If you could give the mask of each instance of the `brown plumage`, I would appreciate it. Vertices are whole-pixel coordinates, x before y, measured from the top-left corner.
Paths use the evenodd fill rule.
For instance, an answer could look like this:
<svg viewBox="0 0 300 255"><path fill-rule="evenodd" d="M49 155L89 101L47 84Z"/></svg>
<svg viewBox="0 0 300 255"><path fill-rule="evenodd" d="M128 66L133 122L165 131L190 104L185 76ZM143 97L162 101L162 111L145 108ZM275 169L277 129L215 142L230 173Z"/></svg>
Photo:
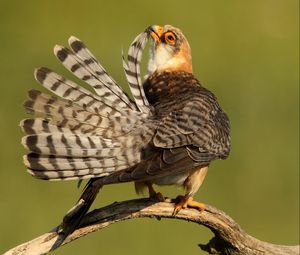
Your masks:
<svg viewBox="0 0 300 255"><path fill-rule="evenodd" d="M175 212L187 206L204 209L203 204L192 201L192 197L202 184L211 161L217 159L226 159L230 150L230 130L228 117L221 109L214 94L202 86L192 73L192 60L190 47L187 40L179 29L168 25L164 26L152 26L137 37L129 49L128 65L124 59L125 72L136 103L122 93L117 85L100 65L104 72L99 72L99 66L90 66L98 63L94 57L84 61L85 57L93 55L73 37L70 42L75 54L56 45L56 54L66 67L94 87L100 96L93 95L46 69L37 70L38 81L60 96L64 96L68 101L54 98L34 92L26 104L26 108L34 112L41 112L48 115L50 119L25 120L22 125L28 136L23 139L23 143L32 153L26 156L25 161L30 173L36 177L44 179L80 179L92 177L77 204L64 218L64 233L68 234L78 225L82 217L88 210L102 185L133 181L138 194L147 186L151 197L163 198L161 194L154 191L153 184L162 185L181 185L185 190L185 195L178 197ZM151 37L150 55L147 78L141 84L139 64L147 36ZM102 95L103 91L109 96L106 100Z"/></svg>
<svg viewBox="0 0 300 255"><path fill-rule="evenodd" d="M219 158L224 159L228 156L230 148L229 131L229 124L227 116L221 109L217 102L216 97L209 91L202 86L192 74L182 71L174 72L165 71L161 72L155 72L147 78L144 84L145 92L150 104L154 107L154 112L153 119L158 123L156 127L156 132L151 142L144 149L140 163L124 172L116 173L100 181L104 184L127 181L135 181L137 193L141 193L142 189L152 184L165 185L170 185L174 184L183 186L186 191L186 198L193 196L201 185L211 161Z"/></svg>
<svg viewBox="0 0 300 255"><path fill-rule="evenodd" d="M155 134L150 144L145 147L141 162L123 173L117 173L106 180L108 184L123 181L135 181L137 193L141 192L144 187L154 184L163 185L177 184L182 186L186 189L185 201L196 193L202 182L207 172L208 166L212 160L219 158L224 159L228 156L230 150L229 121L227 116L220 107L215 96L201 85L199 81L192 74L191 50L187 41L179 29L169 26L162 27L152 26L148 30L153 38L154 43L151 50L150 69L156 65L144 83L144 90L149 103L154 107L153 118L157 123ZM171 42L167 42L170 35ZM117 178L119 180L111 180Z"/></svg>

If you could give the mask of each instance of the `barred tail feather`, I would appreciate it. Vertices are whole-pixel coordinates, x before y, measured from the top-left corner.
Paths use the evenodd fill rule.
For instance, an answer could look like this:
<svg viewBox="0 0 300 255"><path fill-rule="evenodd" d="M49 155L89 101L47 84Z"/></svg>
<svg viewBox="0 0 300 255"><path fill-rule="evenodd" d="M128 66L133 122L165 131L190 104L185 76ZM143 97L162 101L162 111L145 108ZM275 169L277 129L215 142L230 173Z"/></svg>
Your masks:
<svg viewBox="0 0 300 255"><path fill-rule="evenodd" d="M28 155L24 156L24 162L30 174L37 178L49 180L64 180L83 179L104 176L110 173L126 169L139 163L141 159L142 148L154 134L150 131L141 132L140 136L135 137L131 136L126 139L120 139L120 141L105 139L101 137L59 133L42 133L24 136L22 142L23 146L31 151Z"/></svg>
<svg viewBox="0 0 300 255"><path fill-rule="evenodd" d="M123 156L117 157L108 157L104 158L90 157L81 158L58 156L54 156L40 155L35 153L31 153L23 157L25 162L26 162L26 166L37 171L51 171L74 170L99 168L106 169L112 168L117 169L127 168L128 162L121 157Z"/></svg>
<svg viewBox="0 0 300 255"><path fill-rule="evenodd" d="M140 76L140 63L142 55L142 52L146 44L147 40L147 33L142 33L135 38L133 42L130 46L128 51L127 64L123 55L123 66L128 83L132 94L139 110L144 113L150 114L150 107L144 91L142 82Z"/></svg>
<svg viewBox="0 0 300 255"><path fill-rule="evenodd" d="M44 94L36 90L32 90L28 92L29 99L24 103L24 107L30 112L49 118L49 120L25 121L21 123L22 128L25 124L28 129L38 128L38 130L48 130L48 132L55 129L54 124L59 128L56 129L67 128L76 133L80 132L83 133L89 133L93 135L101 135L107 137L118 136L125 132L126 132L141 120L141 116L138 112L126 111L122 111L123 116L115 115L110 115L100 112L97 114L85 107L84 108L74 104L72 101L68 101ZM67 130L63 129L61 132Z"/></svg>
<svg viewBox="0 0 300 255"><path fill-rule="evenodd" d="M57 45L54 48L54 52L56 56L62 63L67 69L80 79L84 81L94 88L95 92L102 98L103 97L113 105L124 108L126 107L135 110L136 108L134 104L130 102L129 98L112 79L106 77L110 77L103 68L104 67L96 65L98 63L94 57L83 55L84 47L83 43L80 47L81 42L77 40L78 41L72 41L71 44L74 48L76 44L78 52L76 55L70 50L64 47Z"/></svg>
<svg viewBox="0 0 300 255"><path fill-rule="evenodd" d="M69 43L72 50L59 46L54 47L55 54L67 69L94 88L95 94L45 67L36 69L34 74L37 81L47 89L53 92L57 97L48 95L36 90L31 90L28 94L29 98L24 105L28 111L37 115L36 119L25 119L19 124L27 135L22 138L22 145L31 152L24 157L24 162L30 174L37 178L48 180L69 180L102 177L114 172L127 169L139 163L143 147L150 142L154 132L156 124L147 118L151 110L142 88L139 65L141 58L141 52L145 45L147 39L144 34L141 41L138 37L129 49L128 66L124 61L124 68L134 96L135 102L130 99L110 76L80 40L74 37L69 38Z"/></svg>
<svg viewBox="0 0 300 255"><path fill-rule="evenodd" d="M75 83L61 76L47 68L43 67L35 70L34 74L37 81L46 88L51 91L58 96L67 100L69 100L82 107L86 108L95 113L106 113L118 115L122 115L122 108L103 97L102 98L81 87Z"/></svg>
<svg viewBox="0 0 300 255"><path fill-rule="evenodd" d="M44 155L58 155L65 156L84 157L93 156L102 157L106 157L110 155L116 155L121 152L121 144L116 143L111 140L103 138L99 136L90 137L90 136L71 134L56 133L52 134L37 134L24 136L22 139L23 146L31 151Z"/></svg>
<svg viewBox="0 0 300 255"><path fill-rule="evenodd" d="M27 121L21 122L21 126L25 125L30 129L34 128L27 125L34 125L40 129L43 127L47 130L48 123L55 125L59 128L68 128L73 131L82 131L82 133L93 132L101 134L101 130L110 126L111 122L108 118L106 114L100 115L101 114L96 114L73 104L71 101L65 101L49 95L41 93L42 92L36 90L32 90L28 92L29 99L24 104L24 106L29 112L34 113L40 116L50 118L42 122L38 120L37 122ZM53 127L49 127L49 131L51 131ZM42 124L42 127L38 126Z"/></svg>
<svg viewBox="0 0 300 255"><path fill-rule="evenodd" d="M27 171L33 176L39 179L50 180L74 180L92 178L106 176L114 172L127 169L130 166L128 162L124 161L124 159L108 158L97 158L93 157L81 158L63 156L57 157L50 155L47 158L47 155L43 155L42 158L39 154L33 153L24 156L24 163L27 168ZM131 166L139 162L139 159L136 159L136 162L132 161Z"/></svg>
<svg viewBox="0 0 300 255"><path fill-rule="evenodd" d="M82 123L76 120L69 120L65 118L61 119L55 118L57 119L50 119L37 118L33 119L25 119L20 122L20 126L25 133L30 135L32 134L45 133L50 134L57 133L72 134L76 134L80 135L83 134L87 134L91 136L100 135L105 132L105 135L111 137L113 136L112 132L104 131L108 129L100 128L90 124Z"/></svg>
<svg viewBox="0 0 300 255"><path fill-rule="evenodd" d="M55 181L66 180L82 180L92 178L107 176L109 173L114 171L114 168L109 169L105 169L105 172L103 172L103 169L83 169L74 171L70 170L54 171L38 171L28 168L27 170L29 174L33 176L38 179Z"/></svg>
<svg viewBox="0 0 300 255"><path fill-rule="evenodd" d="M75 52L77 57L87 66L89 67L92 72L92 73L98 80L102 82L102 85L108 89L114 94L118 96L122 101L124 101L129 108L136 110L136 106L129 97L110 75L107 72L96 58L88 49L82 41L77 38L73 36L71 36L68 41L70 46L74 52ZM99 90L99 95L103 95L101 94ZM97 88L100 89L102 88Z"/></svg>

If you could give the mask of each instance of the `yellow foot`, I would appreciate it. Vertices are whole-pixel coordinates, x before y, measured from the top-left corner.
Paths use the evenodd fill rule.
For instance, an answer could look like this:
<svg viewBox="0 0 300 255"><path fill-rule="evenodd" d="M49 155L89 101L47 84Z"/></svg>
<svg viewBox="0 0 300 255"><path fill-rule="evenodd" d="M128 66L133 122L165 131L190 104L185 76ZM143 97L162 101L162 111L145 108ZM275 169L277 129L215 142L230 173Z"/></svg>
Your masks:
<svg viewBox="0 0 300 255"><path fill-rule="evenodd" d="M173 210L173 215L175 215L182 209L184 209L188 207L193 208L194 208L200 211L200 212L205 210L205 204L195 201L194 201L192 197L180 196L179 196L174 200L176 200L175 205L174 212Z"/></svg>

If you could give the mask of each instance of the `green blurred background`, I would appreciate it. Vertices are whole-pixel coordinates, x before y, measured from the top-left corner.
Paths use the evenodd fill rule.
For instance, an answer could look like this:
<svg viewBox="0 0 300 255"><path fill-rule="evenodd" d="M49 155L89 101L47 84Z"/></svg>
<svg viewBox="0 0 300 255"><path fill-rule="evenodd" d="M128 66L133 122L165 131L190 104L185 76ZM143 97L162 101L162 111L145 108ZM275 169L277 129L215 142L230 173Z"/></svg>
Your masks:
<svg viewBox="0 0 300 255"><path fill-rule="evenodd" d="M237 221L249 234L266 241L283 244L297 244L299 240L299 118L299 72L299 31L299 2L295 0L262 0L242 1L238 0L216 1L131 1L13 1L0 0L0 89L0 181L0 253L47 231L58 224L64 214L78 198L81 192L76 186L76 182L48 182L35 180L26 172L21 160L25 151L20 144L22 133L17 125L26 115L21 105L25 99L27 89L42 89L33 79L33 68L44 65L72 78L52 54L52 46L57 43L66 45L67 39L71 34L81 38L116 79L127 89L121 62L121 48L126 49L135 36L151 24L171 24L181 28L189 40L193 53L194 72L204 85L217 95L222 106L230 116L232 127L232 153L228 160L213 163L204 184L197 194L197 199L222 209ZM202 254L196 244L206 242L212 235L206 228L190 223L168 220L139 219L120 223L76 241L58 250L54 254L190 254ZM94 206L99 207L117 201L136 198L132 183L106 187L102 190ZM161 188L167 196L175 196L181 192L177 187Z"/></svg>

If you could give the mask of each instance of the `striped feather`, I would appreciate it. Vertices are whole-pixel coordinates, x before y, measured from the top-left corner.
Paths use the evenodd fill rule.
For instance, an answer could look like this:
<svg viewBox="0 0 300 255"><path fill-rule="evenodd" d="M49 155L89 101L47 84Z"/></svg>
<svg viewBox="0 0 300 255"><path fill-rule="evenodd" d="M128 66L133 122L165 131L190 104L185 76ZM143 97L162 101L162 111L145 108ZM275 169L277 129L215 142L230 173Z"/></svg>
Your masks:
<svg viewBox="0 0 300 255"><path fill-rule="evenodd" d="M32 90L28 92L29 98L24 104L24 107L31 112L44 116L49 117L51 123L56 125L59 127L66 127L74 131L78 129L84 132L93 131L97 130L101 135L101 129L106 128L112 125L112 121L105 117L98 114L92 113L79 107L80 106L73 105L71 101L64 101L55 97L47 95L35 90ZM117 130L118 125L116 125Z"/></svg>
<svg viewBox="0 0 300 255"><path fill-rule="evenodd" d="M121 156L102 158L91 157L81 158L68 157L58 156L51 156L51 157L43 155L43 156L34 153L30 153L24 157L24 161L26 161L28 167L37 171L54 171L69 170L73 170L99 168L109 168L114 167L117 169L127 167L127 162L123 160Z"/></svg>
<svg viewBox="0 0 300 255"><path fill-rule="evenodd" d="M35 171L29 168L27 170L30 174L36 178L46 180L56 181L61 180L80 180L99 177L107 176L110 173L115 171L115 168L99 169L83 169L76 171L67 170L57 171Z"/></svg>
<svg viewBox="0 0 300 255"><path fill-rule="evenodd" d="M27 135L22 138L22 145L31 152L23 158L29 173L37 178L51 180L66 180L98 177L133 166L140 162L142 150L150 141L154 133L156 122L148 119L150 109L144 93L141 89L140 71L139 66L141 58L141 53L145 45L147 37L136 39L129 49L128 64L128 69L135 73L134 82L137 86L137 90L132 89L137 105L128 97L93 56L81 41L72 36L68 41L73 51L58 45L54 49L55 54L66 68L95 89L95 94L58 74L44 67L35 70L35 77L37 81L60 98L42 93L36 90L29 91L28 95L29 99L23 104L29 112L36 114L37 118L24 120L19 124ZM127 75L127 80L133 77Z"/></svg>
<svg viewBox="0 0 300 255"><path fill-rule="evenodd" d="M24 147L33 152L44 155L56 155L65 156L84 157L93 156L104 157L112 155L116 155L122 151L121 144L108 139L103 138L99 136L90 137L90 136L71 134L55 133L53 134L39 134L27 135L22 138L22 143Z"/></svg>
<svg viewBox="0 0 300 255"><path fill-rule="evenodd" d="M69 44L75 53L68 49L64 47L57 45L54 48L54 53L57 57L67 69L80 79L84 81L93 87L96 93L102 98L104 98L109 101L113 104L118 105L118 107L127 108L134 110L136 109L135 105L131 102L129 98L126 94L116 83L109 75L92 54L88 50L82 42L78 39L72 36L69 40Z"/></svg>
<svg viewBox="0 0 300 255"><path fill-rule="evenodd" d="M82 133L77 131L79 130L76 130L72 131L71 129L67 128L63 128L57 125L50 124L50 120L41 118L36 118L34 119L25 119L20 122L20 126L25 133L31 135L31 134L46 133L63 133L78 134Z"/></svg>
<svg viewBox="0 0 300 255"><path fill-rule="evenodd" d="M71 36L68 41L70 46L72 49L76 54L93 72L100 81L102 81L104 86L110 88L111 92L117 95L127 104L133 109L136 109L136 107L132 102L128 95L126 93L115 81L107 72L96 58L86 47L82 41L81 41L77 38L73 36Z"/></svg>
<svg viewBox="0 0 300 255"><path fill-rule="evenodd" d="M41 122L39 119L37 122L41 126L42 124L42 129L46 129L50 132L58 129L52 126L55 125L60 128L68 128L73 132L88 133L91 135L100 135L108 137L118 136L122 134L127 133L142 121L143 119L140 113L129 111L123 111L123 116L117 116L97 113L99 114L92 113L86 109L73 104L71 101L66 101L40 92L36 90L32 90L28 92L29 98L24 104L25 108L29 111L49 118L49 120ZM28 120L25 124L35 124L29 121ZM27 127L33 129L39 126ZM67 130L61 130L62 133ZM21 127L23 124L25 123L21 123Z"/></svg>
<svg viewBox="0 0 300 255"><path fill-rule="evenodd" d="M76 134L78 135L87 134L90 136L102 135L104 129L96 127L91 125L73 121L72 122L65 119L61 120L46 119L40 118L34 119L25 119L20 122L20 126L25 133L29 135L36 134L46 133L47 134L61 133L66 134ZM112 133L106 132L106 135L112 136Z"/></svg>
<svg viewBox="0 0 300 255"><path fill-rule="evenodd" d="M58 96L65 99L70 101L95 113L103 113L115 115L120 115L124 114L122 108L114 104L110 101L104 98L102 98L79 86L75 83L59 75L47 68L43 67L35 70L34 74L37 81L46 88L48 89Z"/></svg>
<svg viewBox="0 0 300 255"><path fill-rule="evenodd" d="M147 33L141 33L135 38L133 42L130 46L128 51L127 64L123 55L123 66L128 83L132 94L139 110L144 113L150 114L151 110L149 103L144 91L143 86L140 75L140 63L142 55L142 52L146 45L148 36Z"/></svg>
<svg viewBox="0 0 300 255"><path fill-rule="evenodd" d="M89 178L103 175L108 173L125 169L140 162L141 158L142 148L150 141L154 131L149 126L147 130L144 126L141 126L127 135L127 138L123 136L116 138L113 140L100 137L82 135L78 135L71 133L45 133L33 134L23 137L22 143L24 147L31 151L28 155L24 157L24 162L29 172L37 178L46 179L65 179L63 180L88 178L80 174L89 169ZM24 123L29 122L25 120Z"/></svg>

